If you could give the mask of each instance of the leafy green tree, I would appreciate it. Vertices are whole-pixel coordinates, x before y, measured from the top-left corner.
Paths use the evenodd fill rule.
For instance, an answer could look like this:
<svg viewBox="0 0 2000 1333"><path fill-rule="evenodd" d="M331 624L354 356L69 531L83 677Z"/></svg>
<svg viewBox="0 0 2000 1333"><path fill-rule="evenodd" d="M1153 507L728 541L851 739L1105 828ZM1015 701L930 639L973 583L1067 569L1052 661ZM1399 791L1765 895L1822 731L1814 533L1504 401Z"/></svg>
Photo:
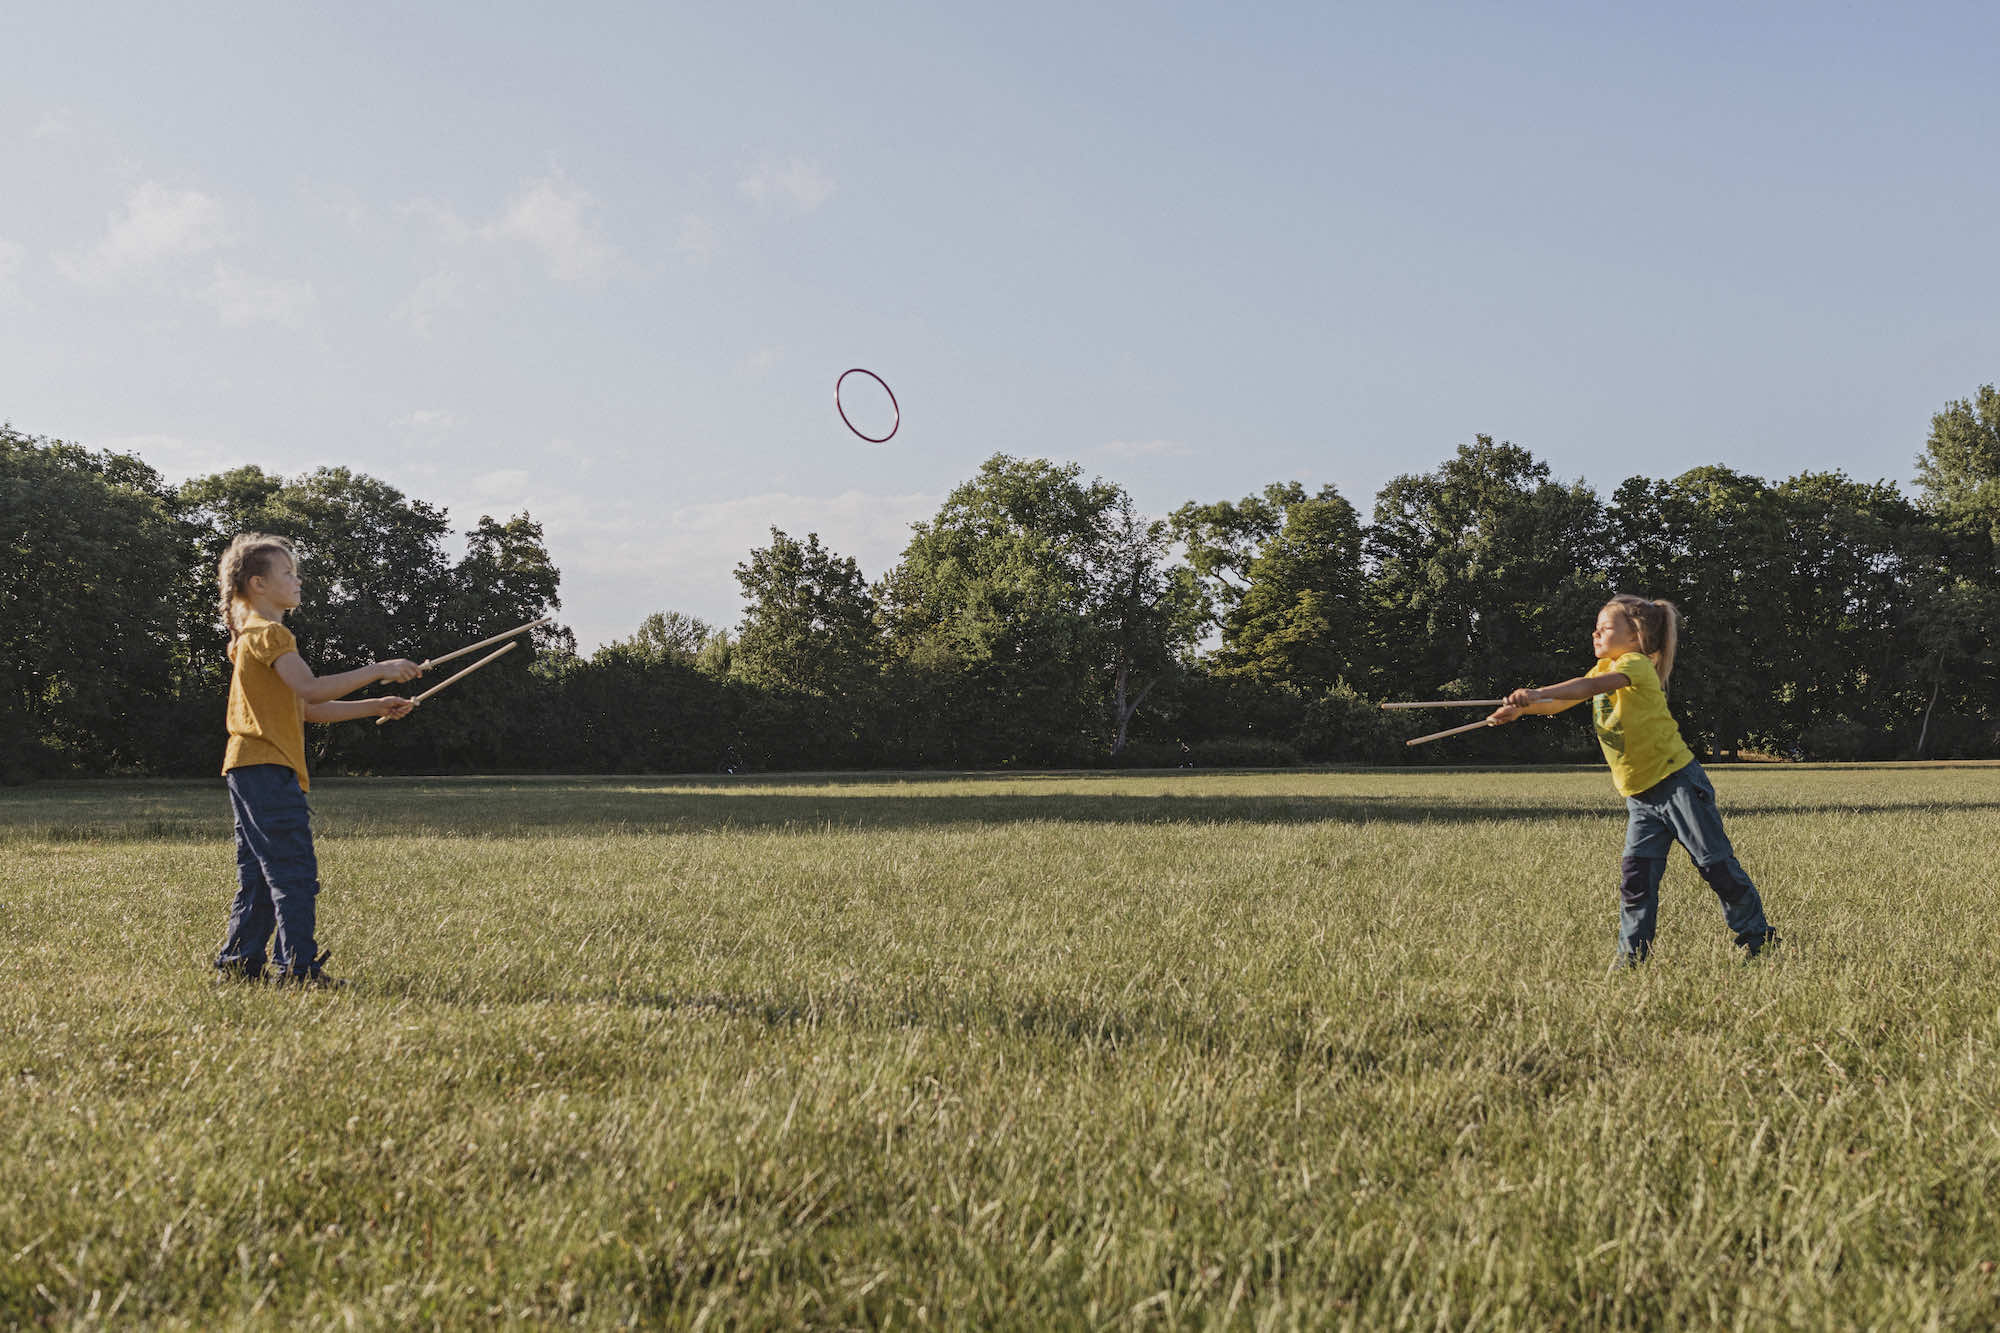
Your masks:
<svg viewBox="0 0 2000 1333"><path fill-rule="evenodd" d="M218 712L228 672L213 580L215 562L235 533L262 530L294 541L307 587L302 606L286 618L306 659L320 669L338 669L388 657L428 658L549 613L559 606L559 575L545 548L541 526L523 513L503 522L484 515L467 535L464 556L452 562L444 546L452 528L444 510L407 496L386 482L342 468L325 468L292 480L245 467L187 482L177 496L179 514L192 531L195 560L185 577L183 599L191 637L203 650L191 656L186 688ZM397 726L314 728L312 761L374 767L472 767L506 761L510 733L527 687L524 668L536 644L554 648L569 643L567 630L545 628L528 637L521 651L453 688L450 707L429 708Z"/></svg>
<svg viewBox="0 0 2000 1333"><path fill-rule="evenodd" d="M1965 754L2000 751L2000 732L1991 722L1993 700L2000 697L2000 636L1993 628L2000 620L2000 393L1990 384L1982 385L1971 399L1954 401L1932 418L1929 440L1916 461L1920 507L1937 525L1943 538L1933 597L1922 610L1922 648L1930 689L1921 730L1923 741L1934 753L1940 729L1932 724L1941 699L1947 751ZM1954 742L1949 732L1984 730L1984 739Z"/></svg>
<svg viewBox="0 0 2000 1333"><path fill-rule="evenodd" d="M1206 622L1201 591L1191 570L1169 564L1170 530L1166 521L1142 519L1129 495L1121 493L1104 529L1097 595L1104 667L1111 679L1110 718L1113 734L1109 753L1114 757L1124 752L1133 718L1157 688L1174 680L1187 666Z"/></svg>
<svg viewBox="0 0 2000 1333"><path fill-rule="evenodd" d="M401 766L424 762L483 770L519 765L529 717L546 691L543 675L535 669L538 654L574 655L574 636L567 628L551 624L516 639L522 648L452 689L468 691L448 710L434 710L425 728L405 728L401 732L334 728L341 738L376 746L391 738L405 746L392 757ZM425 655L434 655L554 613L560 606L560 576L546 548L542 526L525 513L501 521L483 514L465 537L465 553L440 576L436 625L423 640ZM352 754L356 763L374 763L383 751L356 747Z"/></svg>
<svg viewBox="0 0 2000 1333"><path fill-rule="evenodd" d="M830 698L854 691L874 670L880 650L873 598L856 562L822 546L815 532L802 543L773 527L770 546L754 549L735 572L747 603L733 661L735 673L752 683Z"/></svg>
<svg viewBox="0 0 2000 1333"><path fill-rule="evenodd" d="M694 657L694 666L705 674L719 678L728 677L733 672L737 644L736 640L727 628L716 628L703 640Z"/></svg>
<svg viewBox="0 0 2000 1333"><path fill-rule="evenodd" d="M1213 660L1216 668L1311 692L1327 690L1352 673L1359 644L1367 582L1360 517L1332 485L1310 495L1298 482L1271 485L1235 504L1187 505L1175 513L1174 528L1188 548L1190 568L1204 578L1210 607L1216 609L1222 642Z"/></svg>
<svg viewBox="0 0 2000 1333"><path fill-rule="evenodd" d="M1249 495L1240 501L1188 502L1173 512L1169 520L1171 533L1186 549L1188 565L1200 584L1208 617L1217 626L1226 625L1251 584L1251 566L1262 547L1282 530L1289 506L1306 498L1304 488L1297 482L1268 484L1261 495Z"/></svg>
<svg viewBox="0 0 2000 1333"><path fill-rule="evenodd" d="M2000 730L1991 717L1991 701L2000 695L2000 660L1992 629L2000 604L1992 589L1973 579L1941 569L1928 592L1914 607L1918 680L1926 692L1913 750L1916 757L1985 757L2000 749Z"/></svg>
<svg viewBox="0 0 2000 1333"><path fill-rule="evenodd" d="M1137 614L1139 603L1168 595L1155 579L1166 545L1165 529L1137 520L1122 489L1101 479L1084 482L1079 467L998 454L987 460L976 477L953 490L933 520L913 525L913 539L881 586L880 599L903 687L923 697L902 710L908 744L930 762L1076 762L1116 738L1119 707L1129 723L1145 686L1136 682L1174 656L1172 641L1199 613L1176 602L1158 614ZM1126 703L1115 701L1122 664Z"/></svg>
<svg viewBox="0 0 2000 1333"><path fill-rule="evenodd" d="M613 641L599 650L599 654L622 653L641 661L671 661L693 666L706 644L715 636L716 630L700 619L677 611L668 611L649 614L630 639Z"/></svg>
<svg viewBox="0 0 2000 1333"><path fill-rule="evenodd" d="M1810 753L1829 758L1888 758L1920 711L1918 617L1922 606L1936 594L1930 582L1937 546L1914 504L1889 482L1859 483L1839 473L1806 472L1785 481L1774 492L1787 520L1782 580L1764 591L1765 611L1783 635L1780 655L1769 665L1784 684L1775 708L1787 738Z"/></svg>
<svg viewBox="0 0 2000 1333"><path fill-rule="evenodd" d="M1414 690L1460 692L1472 697L1578 674L1593 616L1605 595L1606 534L1604 508L1595 493L1582 482L1560 483L1525 449L1481 435L1431 473L1398 476L1379 493L1365 543L1374 571L1368 590L1371 684L1377 697ZM1516 737L1508 743L1517 754L1523 742Z"/></svg>
<svg viewBox="0 0 2000 1333"><path fill-rule="evenodd" d="M1692 744L1733 754L1753 740L1776 742L1781 729L1774 708L1773 674L1784 657L1783 620L1773 615L1772 595L1789 578L1788 531L1785 505L1765 481L1721 466L1695 468L1669 481L1634 477L1619 485L1607 510L1612 589L1675 602L1683 617L1677 665L1670 686L1676 715Z"/></svg>
<svg viewBox="0 0 2000 1333"><path fill-rule="evenodd" d="M868 755L882 646L873 597L855 561L824 548L815 532L802 543L773 527L770 546L754 549L735 572L747 604L731 662L735 677L763 692L763 705L747 718L748 731L758 733L758 764L859 762Z"/></svg>
<svg viewBox="0 0 2000 1333"><path fill-rule="evenodd" d="M450 529L444 512L421 501L410 501L387 483L340 468L321 469L293 482L248 466L188 481L179 490L180 513L198 529L196 565L189 572L191 609L208 627L213 656L205 665L214 679L226 682L228 665L221 652L225 641L215 606L214 568L221 552L238 532L261 531L288 538L299 552L305 593L301 607L286 618L305 658L319 668L339 669L386 656L424 657L442 649L463 627L442 617L447 602L443 542Z"/></svg>
<svg viewBox="0 0 2000 1333"><path fill-rule="evenodd" d="M0 426L0 542L8 556L0 565L0 780L17 781L60 767L99 771L111 765L145 764L151 757L160 715L169 700L177 632L174 587L182 562L178 530L165 504L167 489L157 474L137 458L24 435Z"/></svg>
<svg viewBox="0 0 2000 1333"><path fill-rule="evenodd" d="M1953 401L1933 417L1931 432L1925 448L1915 463L1924 506L1960 537L1976 542L1975 550L1990 561L2000 542L2000 392L1991 384L1982 385L1972 399Z"/></svg>

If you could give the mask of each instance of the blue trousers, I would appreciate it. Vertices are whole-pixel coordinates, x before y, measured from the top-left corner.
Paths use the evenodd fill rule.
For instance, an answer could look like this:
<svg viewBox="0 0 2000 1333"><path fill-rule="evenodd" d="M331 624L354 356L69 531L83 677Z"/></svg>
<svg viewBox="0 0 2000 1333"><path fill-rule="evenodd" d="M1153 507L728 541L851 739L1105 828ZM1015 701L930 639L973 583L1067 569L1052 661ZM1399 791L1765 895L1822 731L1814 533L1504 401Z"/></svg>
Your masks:
<svg viewBox="0 0 2000 1333"><path fill-rule="evenodd" d="M1692 762L1639 795L1628 797L1628 828L1622 863L1619 956L1632 962L1647 955L1655 935L1660 884L1672 844L1679 842L1717 896L1737 944L1755 953L1771 934L1757 889L1737 860L1716 805L1714 789L1699 763Z"/></svg>
<svg viewBox="0 0 2000 1333"><path fill-rule="evenodd" d="M271 959L280 974L306 975L315 959L316 898L319 886L308 804L295 772L287 766L266 764L235 768L226 774L235 823L238 887L230 908L226 938L214 965L220 969L260 974L266 965L266 950L275 929L277 950Z"/></svg>

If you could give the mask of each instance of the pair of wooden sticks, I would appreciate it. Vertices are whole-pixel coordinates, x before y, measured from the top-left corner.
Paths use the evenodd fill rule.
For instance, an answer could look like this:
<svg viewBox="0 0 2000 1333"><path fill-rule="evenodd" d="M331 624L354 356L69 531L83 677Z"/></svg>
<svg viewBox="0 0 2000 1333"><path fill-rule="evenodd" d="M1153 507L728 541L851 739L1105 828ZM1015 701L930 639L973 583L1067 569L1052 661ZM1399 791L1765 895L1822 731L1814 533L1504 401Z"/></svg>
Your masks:
<svg viewBox="0 0 2000 1333"><path fill-rule="evenodd" d="M509 639L502 647L413 698L412 705L417 705L459 680L518 647L516 636L550 622L554 617L543 617L536 620L439 657L426 660L420 667L423 671ZM390 719L385 716L376 718L376 726L385 725Z"/></svg>
<svg viewBox="0 0 2000 1333"><path fill-rule="evenodd" d="M1505 703L1504 699L1486 700L1444 700L1397 702L1384 702L1379 706L1385 710L1404 710L1426 708L1467 707L1497 708ZM1483 720L1411 739L1406 742L1406 746L1413 746L1488 726L1495 725L1488 720Z"/></svg>

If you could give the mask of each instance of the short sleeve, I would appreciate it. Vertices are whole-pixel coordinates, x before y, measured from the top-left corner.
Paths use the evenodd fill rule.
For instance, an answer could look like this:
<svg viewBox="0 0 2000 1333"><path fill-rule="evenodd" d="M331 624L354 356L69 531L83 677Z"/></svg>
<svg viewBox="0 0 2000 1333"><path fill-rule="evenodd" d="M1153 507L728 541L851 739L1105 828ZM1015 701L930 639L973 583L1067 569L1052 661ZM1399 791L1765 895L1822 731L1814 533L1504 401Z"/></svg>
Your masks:
<svg viewBox="0 0 2000 1333"><path fill-rule="evenodd" d="M296 651L296 639L292 632L282 624L266 623L247 628L238 636L237 651L266 666L270 666L285 655Z"/></svg>
<svg viewBox="0 0 2000 1333"><path fill-rule="evenodd" d="M1623 655L1616 660L1611 669L1626 676L1633 686L1656 691L1661 689L1657 673L1650 659L1642 653L1632 652Z"/></svg>

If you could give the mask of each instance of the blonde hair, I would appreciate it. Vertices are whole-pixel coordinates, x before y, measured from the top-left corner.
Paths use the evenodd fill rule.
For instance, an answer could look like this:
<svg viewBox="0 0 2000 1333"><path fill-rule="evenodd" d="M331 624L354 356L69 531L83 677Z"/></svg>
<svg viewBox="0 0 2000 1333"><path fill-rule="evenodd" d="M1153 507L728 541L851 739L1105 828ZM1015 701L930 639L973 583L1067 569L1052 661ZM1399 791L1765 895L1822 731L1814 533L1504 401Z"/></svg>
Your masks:
<svg viewBox="0 0 2000 1333"><path fill-rule="evenodd" d="M1679 613L1674 604L1663 599L1651 600L1630 594L1616 594L1602 608L1622 618L1631 626L1643 653L1651 660L1664 690L1671 675L1677 650Z"/></svg>
<svg viewBox="0 0 2000 1333"><path fill-rule="evenodd" d="M282 556L296 567L297 559L291 543L283 538L260 533L242 533L234 538L219 560L217 570L220 614L232 648L238 633L236 610L238 603L247 600L248 581L253 577L271 574L273 558Z"/></svg>

